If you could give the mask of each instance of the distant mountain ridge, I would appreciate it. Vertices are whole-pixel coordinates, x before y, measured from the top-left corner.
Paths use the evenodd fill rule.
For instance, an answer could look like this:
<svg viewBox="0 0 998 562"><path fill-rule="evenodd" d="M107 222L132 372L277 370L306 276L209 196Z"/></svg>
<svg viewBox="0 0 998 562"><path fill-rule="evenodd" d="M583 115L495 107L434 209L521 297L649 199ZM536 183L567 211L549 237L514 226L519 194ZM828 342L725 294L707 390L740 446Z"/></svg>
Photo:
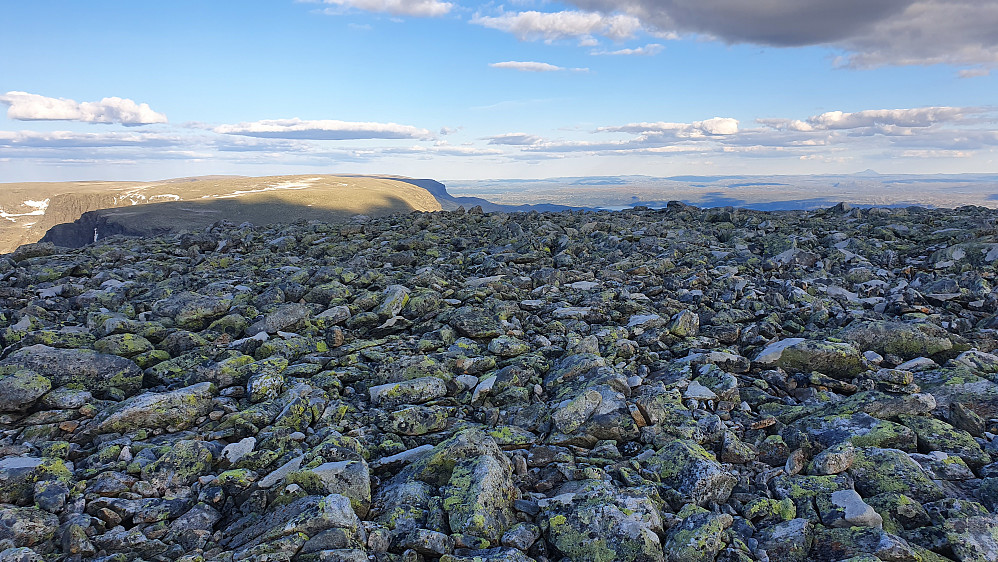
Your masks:
<svg viewBox="0 0 998 562"><path fill-rule="evenodd" d="M481 206L486 211L562 210L569 207L558 205L500 205L481 198L451 196L443 184L434 180L389 176L345 175L295 175L262 177L212 176L173 179L154 182L85 182L6 184L0 185L0 217L8 219L0 222L0 253L13 251L19 245L39 241L51 242L61 246L78 247L110 235L151 236L186 230L197 230L223 219L238 223L247 222L260 225L308 220L343 222L356 215L380 216L399 212L453 210L459 207Z"/></svg>
<svg viewBox="0 0 998 562"><path fill-rule="evenodd" d="M759 175L677 175L665 177L630 175L589 177L571 176L530 180L516 179L448 180L448 190L456 196L472 195L490 200L497 204L516 205L545 203L569 205L588 208L621 209L636 206L659 207L674 200L701 207L737 207L761 210L806 210L828 207L842 201L857 206L901 207L910 206L949 208L971 205L998 207L998 173L938 174L882 174L872 169L861 172L817 175L783 174Z"/></svg>
<svg viewBox="0 0 998 562"><path fill-rule="evenodd" d="M397 212L442 210L440 203L426 190L402 181L359 176L293 175L257 177L212 176L145 182L76 182L8 184L0 185L0 215L8 221L0 221L0 252L10 252L21 244L43 240L74 247L93 241L95 234L99 237L113 234L154 235L180 230L201 228L222 219L266 224L304 219L327 220L345 220L356 214L380 215Z"/></svg>

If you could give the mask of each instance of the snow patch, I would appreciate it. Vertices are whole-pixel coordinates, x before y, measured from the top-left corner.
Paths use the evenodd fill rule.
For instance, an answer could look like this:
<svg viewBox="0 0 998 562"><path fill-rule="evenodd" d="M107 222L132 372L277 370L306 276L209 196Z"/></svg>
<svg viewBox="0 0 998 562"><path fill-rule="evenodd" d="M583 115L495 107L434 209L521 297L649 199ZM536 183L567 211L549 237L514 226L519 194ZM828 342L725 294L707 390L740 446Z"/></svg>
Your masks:
<svg viewBox="0 0 998 562"><path fill-rule="evenodd" d="M220 195L210 195L202 196L202 199L215 198L233 198L243 196L243 195L283 190L298 190L310 188L314 183L323 179L322 177L305 178L299 181L291 181L274 184L255 189L241 190L237 190L228 194Z"/></svg>
<svg viewBox="0 0 998 562"><path fill-rule="evenodd" d="M1 217L16 223L17 221L16 217L35 216L43 216L46 210L49 205L50 199L40 200L27 200L22 202L22 206L33 208L34 210L24 213L8 213L2 209L0 209L0 217Z"/></svg>
<svg viewBox="0 0 998 562"><path fill-rule="evenodd" d="M181 200L181 196L174 194L159 194L157 195L153 195L148 198L148 202L152 202L156 200L162 200L177 201Z"/></svg>

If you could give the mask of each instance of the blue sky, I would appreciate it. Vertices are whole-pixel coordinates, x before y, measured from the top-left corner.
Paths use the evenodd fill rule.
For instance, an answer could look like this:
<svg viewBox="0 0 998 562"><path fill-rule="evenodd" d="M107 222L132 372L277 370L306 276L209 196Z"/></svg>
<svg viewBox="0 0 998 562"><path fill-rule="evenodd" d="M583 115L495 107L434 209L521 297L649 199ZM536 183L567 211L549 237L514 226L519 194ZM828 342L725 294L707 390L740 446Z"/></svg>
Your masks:
<svg viewBox="0 0 998 562"><path fill-rule="evenodd" d="M992 172L998 169L998 7L994 0L518 0L505 4L459 0L153 1L4 1L0 32L0 181L92 179L151 179L208 174L385 173L446 179L535 178L570 175L784 174L852 172L872 168L883 173Z"/></svg>

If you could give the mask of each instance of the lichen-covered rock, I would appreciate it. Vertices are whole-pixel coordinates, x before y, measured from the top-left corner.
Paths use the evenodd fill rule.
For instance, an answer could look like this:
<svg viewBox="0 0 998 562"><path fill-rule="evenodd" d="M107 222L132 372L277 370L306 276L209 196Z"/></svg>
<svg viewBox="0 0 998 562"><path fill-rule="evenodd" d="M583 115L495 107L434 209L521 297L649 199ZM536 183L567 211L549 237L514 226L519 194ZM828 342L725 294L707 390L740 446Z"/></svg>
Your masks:
<svg viewBox="0 0 998 562"><path fill-rule="evenodd" d="M37 545L42 545L47 541L51 540L59 524L58 517L53 514L31 507L20 508L16 507L7 507L0 509L0 541L11 541L15 547L31 547Z"/></svg>
<svg viewBox="0 0 998 562"><path fill-rule="evenodd" d="M184 292L167 298L154 303L153 310L161 316L171 318L179 328L191 330L200 330L206 327L213 321L225 315L229 310L232 303L232 296L223 296L205 295L192 292Z"/></svg>
<svg viewBox="0 0 998 562"><path fill-rule="evenodd" d="M814 536L812 524L806 519L792 519L792 520L774 525L764 530L759 539L759 547L766 552L769 559L790 562L803 562L810 559L810 552Z"/></svg>
<svg viewBox="0 0 998 562"><path fill-rule="evenodd" d="M866 361L860 350L846 343L823 341L805 340L785 347L774 364L790 372L807 372L816 371L837 378L849 378L867 369Z"/></svg>
<svg viewBox="0 0 998 562"><path fill-rule="evenodd" d="M949 519L944 524L946 536L958 560L962 562L986 562L998 559L998 516L992 515Z"/></svg>
<svg viewBox="0 0 998 562"><path fill-rule="evenodd" d="M944 496L944 492L915 461L904 452L896 449L864 448L857 448L854 462L847 473L855 479L857 490L865 497L891 492L903 493L920 502L928 502L940 499Z"/></svg>
<svg viewBox="0 0 998 562"><path fill-rule="evenodd" d="M822 446L829 447L847 442L857 446L891 448L912 452L917 451L917 440L915 432L905 425L877 418L862 412L849 415L836 415L808 417L794 424Z"/></svg>
<svg viewBox="0 0 998 562"><path fill-rule="evenodd" d="M451 411L447 408L439 407L411 406L391 412L390 417L383 429L401 435L422 435L444 430L447 426Z"/></svg>
<svg viewBox="0 0 998 562"><path fill-rule="evenodd" d="M374 404L386 408L390 408L406 404L421 404L446 395L447 389L445 382L437 377L421 377L421 378L375 386L369 389L371 400Z"/></svg>
<svg viewBox="0 0 998 562"><path fill-rule="evenodd" d="M142 479L159 489L167 490L191 484L210 469L214 460L212 452L203 441L183 440L177 443L155 461L142 468L141 473Z"/></svg>
<svg viewBox="0 0 998 562"><path fill-rule="evenodd" d="M667 327L668 331L672 334L679 337L692 337L698 334L700 326L700 320L697 314L689 310L683 310L672 317Z"/></svg>
<svg viewBox="0 0 998 562"><path fill-rule="evenodd" d="M2 361L0 365L31 370L48 379L54 387L69 385L80 385L91 392L104 394L113 389L118 389L128 394L134 393L142 385L142 371L135 363L125 358L81 349L60 349L38 344L17 350Z"/></svg>
<svg viewBox="0 0 998 562"><path fill-rule="evenodd" d="M504 456L482 455L477 458L464 459L456 463L444 491L443 506L447 514L451 531L487 538L491 541L497 541L515 521L512 505L518 494L512 479L513 466Z"/></svg>
<svg viewBox="0 0 998 562"><path fill-rule="evenodd" d="M391 318L398 315L410 300L410 290L405 286L396 284L390 286L385 289L382 295L382 301L377 307L375 311L378 315L384 318Z"/></svg>
<svg viewBox="0 0 998 562"><path fill-rule="evenodd" d="M870 350L885 355L889 354L908 359L925 356L931 356L953 349L953 343L944 329L930 323L909 323L890 321L876 321L872 322L854 322L839 334L840 338L857 346L862 350Z"/></svg>
<svg viewBox="0 0 998 562"><path fill-rule="evenodd" d="M810 559L820 562L836 562L858 556L872 555L881 560L899 560L943 562L945 559L922 547L911 544L900 537L881 530L867 527L847 527L845 528L821 529L816 532Z"/></svg>
<svg viewBox="0 0 998 562"><path fill-rule="evenodd" d="M726 545L724 538L724 531L731 526L733 519L731 515L713 513L702 509L696 510L687 510L693 512L683 518L682 522L670 530L664 549L670 562L711 562Z"/></svg>
<svg viewBox="0 0 998 562"><path fill-rule="evenodd" d="M254 548L277 543L290 555L296 553L309 539L329 530L339 529L343 532L345 541L349 546L363 550L366 543L366 534L360 521L351 507L349 499L339 494L330 494L326 496L306 496L283 507L269 510L264 515L254 514L240 525L236 523L221 543L227 548L251 556Z"/></svg>
<svg viewBox="0 0 998 562"><path fill-rule="evenodd" d="M581 481L551 498L540 502L540 524L554 550L573 560L599 562L619 561L640 562L662 562L665 558L659 535L663 532L661 515L655 504L647 495L647 491L619 490L610 483L602 481Z"/></svg>
<svg viewBox="0 0 998 562"><path fill-rule="evenodd" d="M63 459L47 457L22 457L8 456L0 460L0 504L32 505L34 491L39 482L55 481L68 482L72 477L72 469Z"/></svg>
<svg viewBox="0 0 998 562"><path fill-rule="evenodd" d="M94 343L94 349L102 353L129 358L154 350L154 345L147 339L139 335L127 333L107 335Z"/></svg>
<svg viewBox="0 0 998 562"><path fill-rule="evenodd" d="M280 331L293 331L311 316L311 310L308 306L298 303L283 304L271 311L260 321L253 324L245 328L245 332L249 335L254 335L260 332L266 332L271 334L275 334Z"/></svg>
<svg viewBox="0 0 998 562"><path fill-rule="evenodd" d="M471 307L462 307L455 311L449 323L463 335L474 339L493 338L500 336L503 332L497 318L492 314L482 309Z"/></svg>
<svg viewBox="0 0 998 562"><path fill-rule="evenodd" d="M867 498L864 501L873 507L883 517L883 529L894 534L899 534L904 531L927 526L931 524L930 518L922 504L901 493L891 492Z"/></svg>
<svg viewBox="0 0 998 562"><path fill-rule="evenodd" d="M489 352L500 357L515 357L527 353L530 349L529 345L515 337L509 336L501 336L490 340L488 347Z"/></svg>
<svg viewBox="0 0 998 562"><path fill-rule="evenodd" d="M217 390L213 384L204 382L170 392L160 393L148 392L128 399L101 413L94 421L94 430L98 433L118 432L122 433L139 429L175 428L184 429L197 423L198 418L206 414L211 406L211 401Z"/></svg>
<svg viewBox="0 0 998 562"><path fill-rule="evenodd" d="M957 429L942 421L931 417L902 415L899 420L906 426L912 429L918 435L918 449L923 452L940 451L957 455L973 467L980 467L991 462L991 457L983 451L972 435L962 430Z"/></svg>
<svg viewBox="0 0 998 562"><path fill-rule="evenodd" d="M41 562L45 559L33 550L26 547L12 547L0 551L0 562Z"/></svg>
<svg viewBox="0 0 998 562"><path fill-rule="evenodd" d="M998 494L998 315L998 241L990 240L998 212L988 209L836 209L778 213L726 208L708 210L672 203L661 209L541 213L436 212L264 226L223 222L177 236L120 239L0 262L5 285L0 288L0 510L26 509L42 522L39 541L25 548L0 539L0 558L83 561L174 560L178 562L427 560L481 562L664 560L763 561L990 559Z"/></svg>
<svg viewBox="0 0 998 562"><path fill-rule="evenodd" d="M364 460L360 459L324 463L307 471L303 476L314 475L322 485L323 489L326 493L335 493L343 495L349 498L354 509L361 518L366 517L371 505L371 483L368 465Z"/></svg>
<svg viewBox="0 0 998 562"><path fill-rule="evenodd" d="M809 470L809 474L820 475L832 475L842 473L852 466L856 456L856 449L851 441L847 440L827 448L813 457Z"/></svg>
<svg viewBox="0 0 998 562"><path fill-rule="evenodd" d="M7 412L16 412L28 409L40 398L52 388L51 380L31 370L18 368L14 366L2 366L0 370L0 413Z"/></svg>
<svg viewBox="0 0 998 562"><path fill-rule="evenodd" d="M723 503L728 499L737 479L722 467L712 454L696 443L681 440L677 440L661 449L647 460L648 469L657 473L664 483L672 487L698 505L705 505L709 503Z"/></svg>

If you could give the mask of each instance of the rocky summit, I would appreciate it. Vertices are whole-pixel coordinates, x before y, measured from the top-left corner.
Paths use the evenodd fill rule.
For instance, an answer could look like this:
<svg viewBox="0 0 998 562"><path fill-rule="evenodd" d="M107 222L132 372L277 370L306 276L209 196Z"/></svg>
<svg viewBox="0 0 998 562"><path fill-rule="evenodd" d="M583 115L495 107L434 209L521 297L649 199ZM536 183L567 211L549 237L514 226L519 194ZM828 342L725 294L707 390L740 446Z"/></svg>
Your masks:
<svg viewBox="0 0 998 562"><path fill-rule="evenodd" d="M99 561L504 562L993 561L998 559L998 238L998 211L973 206L949 210L834 207L814 212L761 212L724 208L705 210L674 203L661 210L641 208L620 212L484 213L478 208L265 227L221 222L196 232L141 239L111 236L78 250L34 243L0 258L0 562Z"/></svg>

